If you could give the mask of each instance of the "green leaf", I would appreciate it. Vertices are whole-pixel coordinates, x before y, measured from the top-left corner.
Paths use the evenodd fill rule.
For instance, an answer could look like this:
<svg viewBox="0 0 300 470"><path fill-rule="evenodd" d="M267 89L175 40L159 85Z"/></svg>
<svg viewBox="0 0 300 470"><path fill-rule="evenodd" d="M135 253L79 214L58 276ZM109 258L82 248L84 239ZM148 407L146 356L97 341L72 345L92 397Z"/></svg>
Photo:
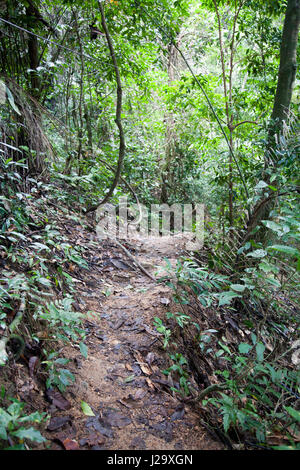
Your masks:
<svg viewBox="0 0 300 470"><path fill-rule="evenodd" d="M261 222L268 228L274 231L279 235L283 234L282 233L282 227L278 224L273 221L265 220Z"/></svg>
<svg viewBox="0 0 300 470"><path fill-rule="evenodd" d="M265 181L261 180L255 187L256 190L258 190L268 187L268 185Z"/></svg>
<svg viewBox="0 0 300 470"><path fill-rule="evenodd" d="M131 375L127 377L124 381L126 383L133 381L135 379L135 375Z"/></svg>
<svg viewBox="0 0 300 470"><path fill-rule="evenodd" d="M269 250L273 250L287 254L292 256L296 256L300 254L298 249L294 248L290 246L280 245L273 245L267 248Z"/></svg>
<svg viewBox="0 0 300 470"><path fill-rule="evenodd" d="M221 349L219 350L215 353L216 358L217 357L219 357L223 355L224 354L224 350Z"/></svg>
<svg viewBox="0 0 300 470"><path fill-rule="evenodd" d="M257 360L260 362L262 362L264 358L264 355L265 347L262 343L258 343L256 344L256 348Z"/></svg>
<svg viewBox="0 0 300 470"><path fill-rule="evenodd" d="M7 435L6 428L3 424L2 425L0 420L0 422L0 439L7 440Z"/></svg>
<svg viewBox="0 0 300 470"><path fill-rule="evenodd" d="M257 340L257 336L253 333L251 333L251 339L254 345L256 344Z"/></svg>
<svg viewBox="0 0 300 470"><path fill-rule="evenodd" d="M259 250L254 250L254 251L246 255L246 256L256 258L262 258L266 256L267 256L267 252L266 251L262 249L257 249Z"/></svg>
<svg viewBox="0 0 300 470"><path fill-rule="evenodd" d="M270 264L265 261L262 262L258 264L260 265L258 265L260 269L266 273L274 271L274 266Z"/></svg>
<svg viewBox="0 0 300 470"><path fill-rule="evenodd" d="M91 408L86 402L82 401L81 402L81 406L83 413L87 416L95 416L95 415Z"/></svg>
<svg viewBox="0 0 300 470"><path fill-rule="evenodd" d="M240 295L232 291L227 291L229 292L224 292L220 294L219 299L219 306L226 305L230 305L231 302L233 298L240 297L241 297Z"/></svg>
<svg viewBox="0 0 300 470"><path fill-rule="evenodd" d="M275 279L269 278L268 279L267 277L266 282L269 284L277 288L279 288L281 285L279 281Z"/></svg>
<svg viewBox="0 0 300 470"><path fill-rule="evenodd" d="M218 341L218 343L225 352L226 352L231 356L232 354L229 348L220 341Z"/></svg>
<svg viewBox="0 0 300 470"><path fill-rule="evenodd" d="M19 110L14 101L13 95L12 94L9 88L6 85L6 90L7 98L11 106L17 114L21 116L21 114Z"/></svg>
<svg viewBox="0 0 300 470"><path fill-rule="evenodd" d="M86 360L88 356L88 349L86 345L82 342L80 342L79 346L81 353Z"/></svg>
<svg viewBox="0 0 300 470"><path fill-rule="evenodd" d="M233 290L239 292L245 292L243 291L247 288L246 287L245 285L237 284L231 284L230 287Z"/></svg>
<svg viewBox="0 0 300 470"><path fill-rule="evenodd" d="M298 422L300 422L300 412L291 407L285 407L285 408L292 417L293 418Z"/></svg>
<svg viewBox="0 0 300 470"><path fill-rule="evenodd" d="M21 428L16 431L12 432L11 434L23 440L24 439L28 439L35 442L40 443L45 442L46 440L41 434L40 432L32 427L31 428L25 429L26 428Z"/></svg>
<svg viewBox="0 0 300 470"><path fill-rule="evenodd" d="M38 423L42 422L45 417L46 417L46 413L41 413L37 411L33 413L32 413L29 415L24 416L20 418L18 418L18 422L22 422L23 423L25 422Z"/></svg>
<svg viewBox="0 0 300 470"><path fill-rule="evenodd" d="M227 432L229 428L230 424L230 418L229 413L228 415L227 413L223 415L223 425L225 432Z"/></svg>
<svg viewBox="0 0 300 470"><path fill-rule="evenodd" d="M21 413L24 407L24 403L22 403L18 401L14 401L7 409L7 411L10 415L14 417L18 417Z"/></svg>
<svg viewBox="0 0 300 470"><path fill-rule="evenodd" d="M248 354L248 353L252 348L252 346L246 343L240 343L238 347L240 353L243 354Z"/></svg>

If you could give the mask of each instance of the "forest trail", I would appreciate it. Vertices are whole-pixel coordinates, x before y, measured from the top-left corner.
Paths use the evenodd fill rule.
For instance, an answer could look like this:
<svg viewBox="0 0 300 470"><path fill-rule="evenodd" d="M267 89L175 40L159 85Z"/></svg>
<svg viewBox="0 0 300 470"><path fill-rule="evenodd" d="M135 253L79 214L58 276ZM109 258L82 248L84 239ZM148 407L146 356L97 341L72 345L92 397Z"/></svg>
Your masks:
<svg viewBox="0 0 300 470"><path fill-rule="evenodd" d="M52 449L59 449L61 442L78 445L80 449L96 449L118 450L131 449L166 450L223 449L222 444L214 439L199 423L199 417L189 404L169 389L173 385L161 371L170 366L167 352L163 349L161 336L155 330L153 324L154 317L164 318L166 312L173 308L171 289L162 283L156 283L142 273L114 243L107 240L100 242L95 236L75 223L69 235L73 243L87 247L89 270L80 269L80 275L74 271L72 275L77 279L76 303L74 307L84 313L93 312L84 323L87 335L88 358L84 359L77 348L68 347L63 350L64 356L72 359L68 366L76 378L75 384L69 387L64 395L72 406L63 412L51 404L53 428L64 417L66 425L47 434L52 443ZM174 266L182 248L182 241L174 237L173 242L165 238L157 239L131 240L124 245L154 277L158 268L165 265L166 256ZM81 400L92 408L95 416L85 416L81 408Z"/></svg>

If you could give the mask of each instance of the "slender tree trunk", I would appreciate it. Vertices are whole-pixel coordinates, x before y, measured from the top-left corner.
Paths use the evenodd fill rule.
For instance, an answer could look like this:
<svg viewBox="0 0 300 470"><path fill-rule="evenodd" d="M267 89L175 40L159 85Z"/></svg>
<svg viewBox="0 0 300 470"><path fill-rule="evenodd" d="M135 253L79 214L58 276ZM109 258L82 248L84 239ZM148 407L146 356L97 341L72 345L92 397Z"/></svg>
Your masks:
<svg viewBox="0 0 300 470"><path fill-rule="evenodd" d="M172 164L174 161L176 150L176 142L175 123L174 116L172 112L168 112L165 117L166 129L166 145L165 158L163 163L161 177L162 181L161 188L161 193L160 197L161 203L169 203L169 190L172 189ZM168 80L168 84L170 87L175 79L175 71L177 67L178 61L178 54L177 50L172 43L168 48L168 62L167 66Z"/></svg>
<svg viewBox="0 0 300 470"><path fill-rule="evenodd" d="M113 181L109 190L103 199L96 204L87 208L86 213L96 210L100 206L107 202L113 194L114 190L118 184L121 174L122 167L125 154L125 139L121 116L122 110L122 96L123 96L121 80L120 73L113 44L106 22L104 8L100 0L98 0L99 9L101 14L101 22L105 35L113 64L114 68L116 81L117 85L117 95L116 114L115 121L119 131L119 157L117 166Z"/></svg>
<svg viewBox="0 0 300 470"><path fill-rule="evenodd" d="M233 132L237 125L234 125L233 102L232 94L233 88L233 76L235 47L236 31L237 22L243 3L243 2L236 0L233 22L232 33L232 38L230 48L228 79L227 74L225 59L225 50L223 40L221 18L218 4L216 0L213 0L217 17L219 38L222 73L223 85L225 101L226 122L229 134L229 138L230 148L228 166L229 171L228 182L228 206L230 231L229 232L230 238L232 238L233 234L232 230L234 222L233 188L234 187L233 180L233 155L232 151L234 148Z"/></svg>
<svg viewBox="0 0 300 470"><path fill-rule="evenodd" d="M81 61L80 72L80 88L79 103L78 110L79 118L78 133L77 131L78 139L77 159L78 165L78 176L82 176L82 167L81 162L83 142L84 133L83 118L83 108L84 98L83 85L85 68L84 64L83 49L79 29L77 18L77 14L75 10L73 10L73 13L75 21L75 28L80 50L80 57Z"/></svg>
<svg viewBox="0 0 300 470"><path fill-rule="evenodd" d="M92 155L93 153L93 136L92 131L91 116L90 111L85 101L84 103L84 118L86 123L86 127L88 140L88 149L90 154Z"/></svg>
<svg viewBox="0 0 300 470"><path fill-rule="evenodd" d="M28 48L29 66L31 70L30 72L31 92L32 96L38 99L40 90L40 82L38 74L37 69L39 65L38 40L36 36L30 34L28 37ZM29 18L34 17L34 11L30 5L26 9L26 14Z"/></svg>

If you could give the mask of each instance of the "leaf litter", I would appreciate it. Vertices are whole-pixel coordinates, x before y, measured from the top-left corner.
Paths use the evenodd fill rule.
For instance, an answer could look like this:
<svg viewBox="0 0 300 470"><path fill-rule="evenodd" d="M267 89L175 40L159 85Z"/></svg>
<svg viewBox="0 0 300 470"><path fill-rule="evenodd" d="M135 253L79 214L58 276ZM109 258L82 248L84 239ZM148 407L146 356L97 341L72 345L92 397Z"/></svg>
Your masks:
<svg viewBox="0 0 300 470"><path fill-rule="evenodd" d="M71 360L68 367L77 380L63 393L51 388L45 392L51 417L47 431L53 449L62 448L66 450L87 449L155 449L159 450L186 449L223 449L223 445L200 426L198 413L173 390L175 383L160 372L170 365L169 356L163 348L162 334L155 329L153 323L154 317L164 318L167 307L172 310L172 292L168 286L154 282L123 260L119 248L108 242L98 242L95 235L81 226L78 222L68 219L63 225L68 224L70 245L75 246L80 231L80 242L85 248L85 259L90 269L76 268L76 274L82 280L76 283L75 299L82 313L94 312L93 322L87 319L85 323L88 357L79 356L77 347L67 346L63 349L63 355ZM155 276L156 267L165 265L165 256L174 265L178 256L178 246L160 239L155 242L146 240L138 245L133 241L134 255ZM38 367L38 361L34 356L30 363L30 373L33 377ZM125 277L116 276L120 270ZM86 404L83 413L82 402ZM91 410L94 416L87 416ZM73 277L75 271L69 270ZM127 279L130 274L130 285Z"/></svg>

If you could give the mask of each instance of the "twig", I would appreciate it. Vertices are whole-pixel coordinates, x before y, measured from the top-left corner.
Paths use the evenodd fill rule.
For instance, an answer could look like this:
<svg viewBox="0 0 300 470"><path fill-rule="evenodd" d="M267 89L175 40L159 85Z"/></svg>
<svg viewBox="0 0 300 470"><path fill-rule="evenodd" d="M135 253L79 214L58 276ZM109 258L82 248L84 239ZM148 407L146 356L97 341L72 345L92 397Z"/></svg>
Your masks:
<svg viewBox="0 0 300 470"><path fill-rule="evenodd" d="M156 282L158 281L144 268L130 252L116 239L112 237L107 237L111 240L124 251L127 256L135 263L144 274L152 280Z"/></svg>

